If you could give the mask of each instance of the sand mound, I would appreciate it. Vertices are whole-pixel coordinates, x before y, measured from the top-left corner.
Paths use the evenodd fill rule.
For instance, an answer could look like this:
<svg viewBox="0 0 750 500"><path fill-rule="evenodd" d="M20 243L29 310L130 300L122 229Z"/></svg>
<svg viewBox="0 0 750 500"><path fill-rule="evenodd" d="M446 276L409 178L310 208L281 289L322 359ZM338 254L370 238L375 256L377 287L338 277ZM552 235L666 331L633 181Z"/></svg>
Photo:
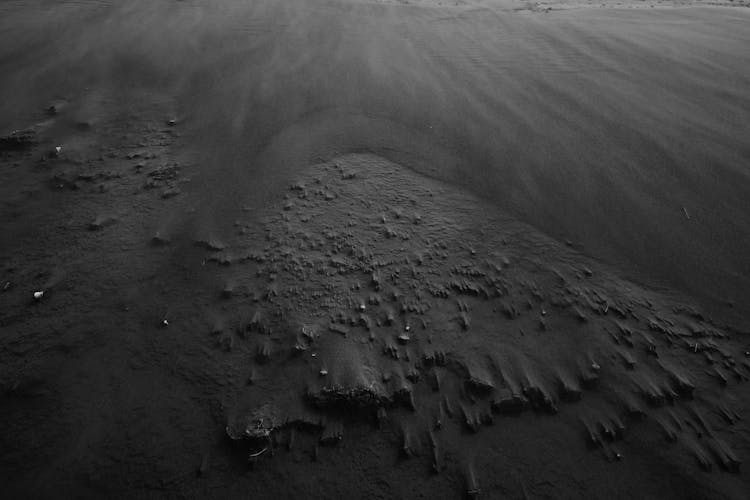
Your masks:
<svg viewBox="0 0 750 500"><path fill-rule="evenodd" d="M642 419L659 421L668 440L677 442L705 468L717 466L737 471L739 459L716 429L732 424L721 387L749 379L750 364L727 330L718 327L687 304L669 299L623 280L589 259L523 224L501 215L478 199L374 156L352 155L308 168L264 222L266 238L262 245L236 249L216 260L254 262L258 269L245 285L253 291L258 305L251 318L235 322L242 341L256 345L258 371L266 382L262 394L284 394L260 403L257 385L249 386L230 415L233 420L271 403L276 414L287 415L274 429L305 421L326 428L326 422L358 418L388 420L395 425L424 429L430 436L450 427L476 433L503 415L556 414L562 405L569 405L581 421L582 437L612 460L622 458L617 442ZM724 414L724 423L707 419L705 414ZM404 432L404 450L411 450L410 432ZM276 384L285 389L269 391Z"/></svg>

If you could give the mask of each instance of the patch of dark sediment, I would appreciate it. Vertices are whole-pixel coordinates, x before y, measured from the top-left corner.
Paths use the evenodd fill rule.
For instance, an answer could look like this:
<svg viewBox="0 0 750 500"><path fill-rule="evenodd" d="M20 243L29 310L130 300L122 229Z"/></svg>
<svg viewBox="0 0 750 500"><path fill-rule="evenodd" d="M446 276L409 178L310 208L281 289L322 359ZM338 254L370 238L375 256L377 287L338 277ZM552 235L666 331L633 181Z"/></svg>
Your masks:
<svg viewBox="0 0 750 500"><path fill-rule="evenodd" d="M669 298L624 280L595 261L507 216L472 196L372 155L352 155L310 167L291 185L287 194L264 218L265 241L242 241L213 255L231 254L230 262L237 262L230 287L246 290L227 311L220 334L241 343L248 353L249 380L230 412L229 436L235 439L269 436L289 426L310 429L329 442L331 421L340 440L347 421L361 418L402 428L404 454L411 455L414 428L421 435L444 434L440 446L451 447L464 433L491 432L483 428L507 416L550 418L564 409L580 423L580 437L612 461L622 458L622 438L645 421L659 423L666 439L702 466L736 471L740 462L726 429L734 424L733 400L725 392L750 378L750 363L742 346L729 328L715 324L684 300ZM243 273L243 263L251 263L253 272Z"/></svg>

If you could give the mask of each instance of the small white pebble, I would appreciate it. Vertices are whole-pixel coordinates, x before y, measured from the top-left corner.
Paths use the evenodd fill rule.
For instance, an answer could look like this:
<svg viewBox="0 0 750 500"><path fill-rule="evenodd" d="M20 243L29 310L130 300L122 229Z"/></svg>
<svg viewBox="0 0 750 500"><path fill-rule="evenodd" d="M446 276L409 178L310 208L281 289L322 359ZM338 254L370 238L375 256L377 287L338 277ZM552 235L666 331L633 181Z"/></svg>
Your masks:
<svg viewBox="0 0 750 500"><path fill-rule="evenodd" d="M43 297L44 293L44 291L37 291L33 293L33 296L35 300L39 300Z"/></svg>
<svg viewBox="0 0 750 500"><path fill-rule="evenodd" d="M321 369L319 373L320 373L320 376L326 376L328 373L329 372L325 369Z"/></svg>

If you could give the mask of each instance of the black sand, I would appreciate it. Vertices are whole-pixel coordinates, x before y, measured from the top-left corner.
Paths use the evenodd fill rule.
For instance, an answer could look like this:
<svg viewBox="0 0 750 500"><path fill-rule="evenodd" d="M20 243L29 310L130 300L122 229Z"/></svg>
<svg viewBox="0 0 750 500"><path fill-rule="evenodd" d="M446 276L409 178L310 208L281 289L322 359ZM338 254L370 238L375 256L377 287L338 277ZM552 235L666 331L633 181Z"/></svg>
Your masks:
<svg viewBox="0 0 750 500"><path fill-rule="evenodd" d="M468 2L460 4L368 2L6 2L0 3L0 219L2 223L0 293L0 480L8 497L519 497L632 497L745 498L748 490L749 323L750 131L750 19L745 8L635 4Z"/></svg>

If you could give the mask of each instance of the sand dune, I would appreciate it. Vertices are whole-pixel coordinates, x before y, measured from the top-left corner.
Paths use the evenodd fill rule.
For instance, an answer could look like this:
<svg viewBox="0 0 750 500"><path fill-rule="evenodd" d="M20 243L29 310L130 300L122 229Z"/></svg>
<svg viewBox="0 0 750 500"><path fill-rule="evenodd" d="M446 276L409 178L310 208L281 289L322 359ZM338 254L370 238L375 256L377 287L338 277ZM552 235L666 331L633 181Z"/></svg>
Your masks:
<svg viewBox="0 0 750 500"><path fill-rule="evenodd" d="M458 1L208 1L60 2L0 2L0 189L2 226L0 299L2 414L0 476L10 496L175 496L454 497L480 495L487 497L742 497L747 488L748 356L750 193L750 18L740 2L711 3Z"/></svg>
<svg viewBox="0 0 750 500"><path fill-rule="evenodd" d="M715 326L689 304L662 297L618 278L588 259L510 218L490 216L483 202L376 157L351 156L313 167L292 185L288 196L266 220L265 245L217 252L212 259L220 263L252 262L251 280L233 285L256 299L252 315L230 313L216 334L221 345L230 344L255 359L257 382L239 392L237 405L229 413L228 434L257 454L295 429L322 433L321 442L344 439L341 420L379 421L403 441L398 445L404 456L427 455L436 473L446 468L443 455L465 454L464 433L492 433L512 416L565 414L582 441L610 462L624 459L629 435L652 425L660 425L664 444L654 445L654 454L666 448L679 457L675 462L738 472L740 460L727 440L734 438L733 398L718 388L750 379L750 367L740 347L728 340L732 333ZM524 455L514 447L507 455Z"/></svg>

